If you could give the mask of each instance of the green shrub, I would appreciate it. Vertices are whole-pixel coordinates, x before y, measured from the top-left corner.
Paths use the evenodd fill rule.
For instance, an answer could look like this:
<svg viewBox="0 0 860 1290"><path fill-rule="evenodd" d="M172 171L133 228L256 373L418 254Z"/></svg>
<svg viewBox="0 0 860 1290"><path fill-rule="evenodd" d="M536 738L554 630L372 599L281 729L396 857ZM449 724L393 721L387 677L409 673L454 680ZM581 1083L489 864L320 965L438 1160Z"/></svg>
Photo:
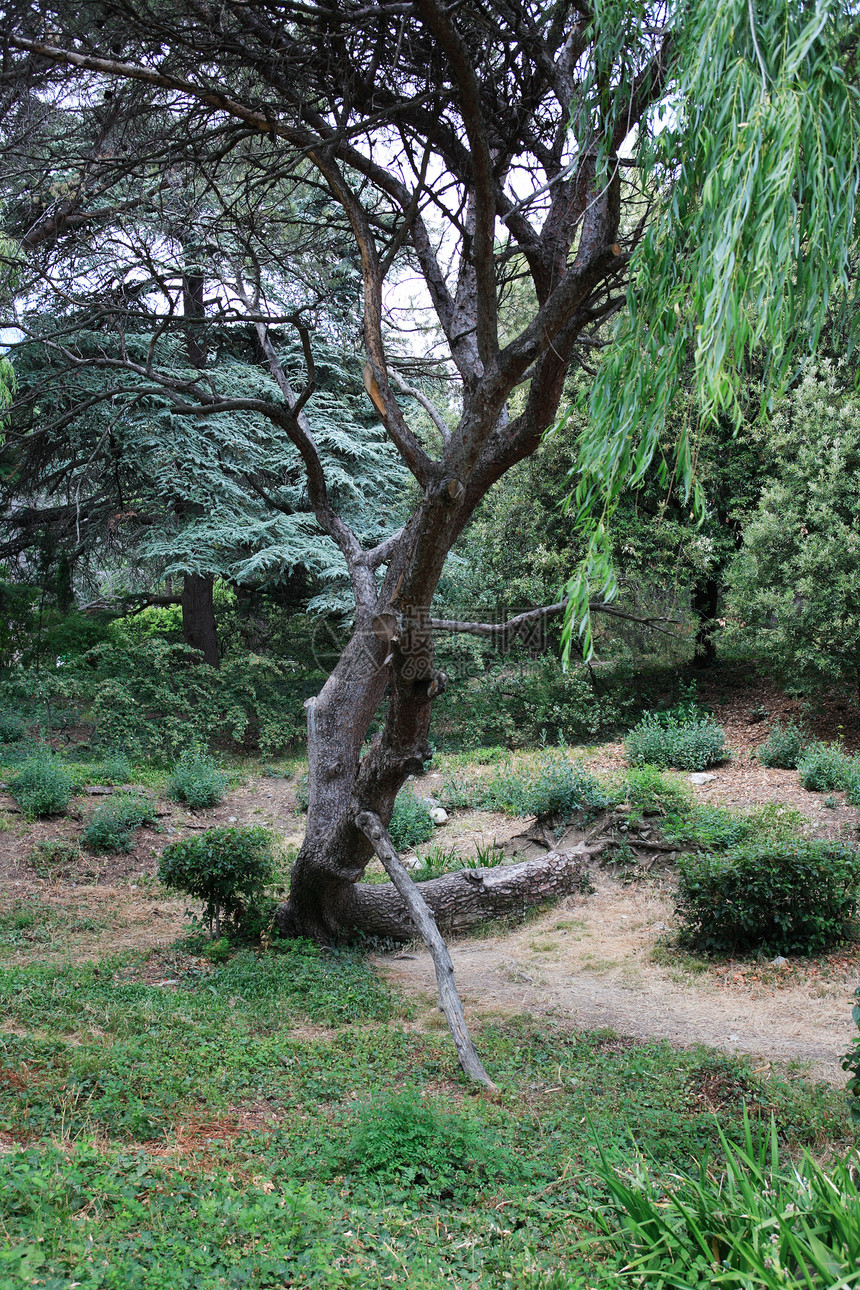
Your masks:
<svg viewBox="0 0 860 1290"><path fill-rule="evenodd" d="M442 1188L459 1192L464 1188L474 1189L478 1182L510 1171L513 1162L483 1126L467 1114L439 1109L410 1090L382 1094L360 1112L351 1139L336 1165L360 1175L395 1180L402 1184L425 1185L437 1192Z"/></svg>
<svg viewBox="0 0 860 1290"><path fill-rule="evenodd" d="M665 714L649 713L630 732L625 741L625 750L628 761L632 766L651 765L661 768L671 768L693 771L701 771L722 761L729 755L724 732L710 717L692 718L669 717Z"/></svg>
<svg viewBox="0 0 860 1290"><path fill-rule="evenodd" d="M494 662L479 674L451 682L434 711L434 736L442 748L474 748L494 745L512 749L533 746L543 738L574 742L604 734L617 727L622 717L622 706L614 698L598 690L592 670L582 665L565 671L552 653L536 660L508 658L503 662Z"/></svg>
<svg viewBox="0 0 860 1290"><path fill-rule="evenodd" d="M777 719L773 725L765 742L756 751L757 758L766 767L793 769L797 767L799 759L809 741L804 731L794 723L789 723L784 728Z"/></svg>
<svg viewBox="0 0 860 1290"><path fill-rule="evenodd" d="M217 827L193 837L172 843L165 848L159 862L159 878L166 886L204 902L206 919L213 939L220 939L220 920L222 912L235 919L248 907L262 899L265 888L275 875L271 836L266 829L259 827Z"/></svg>
<svg viewBox="0 0 860 1290"><path fill-rule="evenodd" d="M826 792L842 789L845 785L851 762L839 745L815 741L807 747L797 762L797 768L801 784L807 790L817 792Z"/></svg>
<svg viewBox="0 0 860 1290"><path fill-rule="evenodd" d="M25 724L21 715L15 711L8 708L0 708L0 744L17 743L24 739L26 732Z"/></svg>
<svg viewBox="0 0 860 1290"><path fill-rule="evenodd" d="M625 780L624 792L626 800L636 813L647 815L665 815L688 811L691 803L691 793L687 785L668 779L653 765L646 765L628 771Z"/></svg>
<svg viewBox="0 0 860 1290"><path fill-rule="evenodd" d="M855 1037L849 1050L842 1058L842 1068L850 1074L845 1088L849 1097L849 1107L854 1124L860 1127L860 987L854 993L855 1003L852 1010L852 1020L858 1028L858 1033Z"/></svg>
<svg viewBox="0 0 860 1290"><path fill-rule="evenodd" d="M82 837L85 846L91 851L107 853L128 852L132 849L134 831L138 828L156 821L154 802L136 794L116 794L96 808L83 830Z"/></svg>
<svg viewBox="0 0 860 1290"><path fill-rule="evenodd" d="M295 789L296 803L296 808L298 812L303 813L307 812L309 804L309 775L307 771L303 771L297 776Z"/></svg>
<svg viewBox="0 0 860 1290"><path fill-rule="evenodd" d="M409 850L431 838L435 831L428 805L409 789L404 789L397 797L388 830L395 849L399 851Z"/></svg>
<svg viewBox="0 0 860 1290"><path fill-rule="evenodd" d="M835 1160L824 1167L807 1156L798 1164L782 1165L775 1126L754 1128L747 1122L744 1146L731 1146L722 1138L722 1160L703 1159L697 1168L674 1169L670 1178L653 1178L638 1162L634 1178L622 1176L603 1159L598 1173L611 1201L592 1213L600 1230L601 1260L607 1259L607 1244L617 1252L618 1264L611 1258L611 1284L705 1290L715 1284L728 1290L833 1290L854 1284L860 1260L860 1194L854 1162Z"/></svg>
<svg viewBox="0 0 860 1290"><path fill-rule="evenodd" d="M28 858L31 865L41 877L49 874L52 869L62 866L74 864L80 860L80 850L78 844L60 839L43 839L36 843Z"/></svg>
<svg viewBox="0 0 860 1290"><path fill-rule="evenodd" d="M132 781L135 772L131 762L123 752L111 752L104 755L98 765L98 782L110 785L128 784Z"/></svg>
<svg viewBox="0 0 860 1290"><path fill-rule="evenodd" d="M609 799L596 777L581 763L574 760L565 749L545 749L539 755L536 766L523 768L509 767L501 769L476 794L480 805L515 815L556 816L570 817L603 809L609 804Z"/></svg>
<svg viewBox="0 0 860 1290"><path fill-rule="evenodd" d="M65 813L77 786L75 778L71 771L49 752L42 751L34 754L25 760L9 783L9 791L24 813L30 816L41 817Z"/></svg>
<svg viewBox="0 0 860 1290"><path fill-rule="evenodd" d="M185 803L194 810L211 808L221 801L230 776L218 769L217 764L209 754L199 749L190 749L183 752L174 767L167 786L167 793L176 800Z"/></svg>
<svg viewBox="0 0 860 1290"><path fill-rule="evenodd" d="M728 953L758 951L766 954L815 953L846 938L856 910L860 880L860 857L854 849L843 843L818 841L814 842L747 843L719 855L682 856L678 866L679 876L676 911L683 925L680 940L685 945L703 952Z"/></svg>

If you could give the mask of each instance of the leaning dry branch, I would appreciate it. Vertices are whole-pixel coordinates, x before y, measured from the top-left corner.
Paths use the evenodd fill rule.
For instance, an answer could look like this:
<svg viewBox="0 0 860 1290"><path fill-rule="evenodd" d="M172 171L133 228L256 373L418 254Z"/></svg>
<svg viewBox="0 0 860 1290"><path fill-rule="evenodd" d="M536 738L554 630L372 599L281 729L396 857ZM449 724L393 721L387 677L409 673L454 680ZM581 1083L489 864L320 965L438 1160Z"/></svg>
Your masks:
<svg viewBox="0 0 860 1290"><path fill-rule="evenodd" d="M403 865L378 815L371 812L363 812L356 817L356 825L367 836L408 910L432 957L438 985L440 1006L446 1018L454 1041L461 1067L468 1076L493 1091L496 1087L483 1067L469 1035L461 1002L455 986L453 966L447 947L429 907Z"/></svg>

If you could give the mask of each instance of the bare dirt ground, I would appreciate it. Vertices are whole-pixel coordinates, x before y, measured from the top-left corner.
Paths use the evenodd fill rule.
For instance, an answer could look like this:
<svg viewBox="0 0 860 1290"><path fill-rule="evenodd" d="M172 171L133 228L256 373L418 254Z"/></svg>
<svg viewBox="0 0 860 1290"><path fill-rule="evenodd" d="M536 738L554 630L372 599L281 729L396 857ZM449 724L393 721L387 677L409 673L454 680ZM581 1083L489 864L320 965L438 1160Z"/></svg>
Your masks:
<svg viewBox="0 0 860 1290"><path fill-rule="evenodd" d="M472 1022L515 1014L564 1018L577 1027L607 1027L638 1038L664 1038L680 1045L701 1043L771 1061L804 1063L816 1076L841 1084L839 1057L852 1039L851 994L860 981L860 945L816 960L793 960L783 969L751 961L705 965L673 952L668 945L673 927L671 870L627 884L606 868L594 872L595 894L574 898L506 934L458 941L451 947L459 987ZM168 842L217 823L266 824L292 844L300 843L305 819L297 812L293 780L251 776L214 810L195 813L160 798L158 829L140 830L132 853L100 859L84 853L69 863L47 864L34 851L39 842L76 841L85 818L100 799L77 798L73 815L57 821L28 822L15 812L12 799L0 794L0 916L25 906L38 914L32 929L0 946L4 962L87 960L134 949L151 952L152 985L169 975L170 946L188 929L184 901L168 897L155 878L159 853ZM805 720L817 737L833 739L844 735L849 750L860 743L855 716L835 701L811 720L798 704L758 681L745 688L724 677L702 696L712 702L735 755L707 784L692 788L698 800L718 802L743 811L772 800L796 808L807 818L810 836L858 838L858 812L843 803L826 809L822 796L801 789L795 771L764 769L752 755L774 720ZM506 841L523 831L525 823L487 812L460 811L436 834L436 844L470 855L478 845ZM421 1024L438 1025L432 967L423 949L410 948L378 959L384 974L427 1006ZM582 752L596 769L621 771L624 751L619 743ZM440 790L443 776L433 770L414 785L419 795Z"/></svg>
<svg viewBox="0 0 860 1290"><path fill-rule="evenodd" d="M699 1044L760 1057L765 1068L770 1061L801 1063L815 1076L836 1084L845 1082L838 1060L852 1038L851 995L860 978L860 952L854 951L809 963L794 959L787 968L729 962L706 968L662 949L672 922L671 884L661 880L626 884L602 871L594 875L595 894L573 898L503 937L462 940L450 946L457 983L470 1022L518 1014L551 1017L582 1029L606 1027L641 1039L661 1038L684 1047ZM432 965L424 949L412 947L405 951L377 958L384 976L427 1007L426 1022L435 1024L435 989Z"/></svg>

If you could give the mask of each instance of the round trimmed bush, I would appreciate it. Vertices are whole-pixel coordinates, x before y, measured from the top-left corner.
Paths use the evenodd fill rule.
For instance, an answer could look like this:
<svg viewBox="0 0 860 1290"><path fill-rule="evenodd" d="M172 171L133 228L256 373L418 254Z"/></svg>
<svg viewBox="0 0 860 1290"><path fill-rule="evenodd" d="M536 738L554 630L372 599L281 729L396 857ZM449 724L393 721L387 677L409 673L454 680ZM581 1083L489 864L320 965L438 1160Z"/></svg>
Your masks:
<svg viewBox="0 0 860 1290"><path fill-rule="evenodd" d="M262 898L266 886L275 876L271 834L263 827L214 827L194 837L174 842L165 848L159 862L159 879L169 888L180 891L205 903L205 915L214 939L220 938L220 917L222 913L235 917Z"/></svg>
<svg viewBox="0 0 860 1290"><path fill-rule="evenodd" d="M718 855L689 855L679 860L679 885L675 909L683 925L679 940L684 944L699 951L718 953L813 954L845 939L851 930L860 891L860 855L845 843L823 841L745 844Z"/></svg>

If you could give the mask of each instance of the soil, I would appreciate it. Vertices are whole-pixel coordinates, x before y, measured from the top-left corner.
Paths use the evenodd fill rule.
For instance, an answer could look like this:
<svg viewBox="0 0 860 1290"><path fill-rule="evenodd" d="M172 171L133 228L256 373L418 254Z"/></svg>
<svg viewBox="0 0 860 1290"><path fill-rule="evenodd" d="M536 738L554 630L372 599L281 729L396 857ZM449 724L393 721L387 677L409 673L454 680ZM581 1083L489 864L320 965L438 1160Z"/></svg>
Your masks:
<svg viewBox="0 0 860 1290"><path fill-rule="evenodd" d="M772 1061L801 1063L814 1076L835 1084L845 1083L838 1058L850 1045L852 992L860 980L860 948L814 961L791 960L785 969L764 964L726 962L707 967L665 949L673 925L671 881L625 884L604 871L592 876L596 889L593 895L572 897L505 936L460 941L450 946L457 984L467 1016L472 1023L519 1014L550 1017L579 1029L606 1028L641 1039L665 1039L683 1048L699 1044L760 1057L759 1070ZM435 1027L436 1002L432 962L422 947L410 947L404 951L377 957L382 974L427 1008L423 1020Z"/></svg>
<svg viewBox="0 0 860 1290"><path fill-rule="evenodd" d="M842 1084L839 1056L852 1040L851 997L860 980L860 945L816 960L794 960L780 968L748 960L707 966L672 952L672 873L666 868L632 884L607 868L594 873L595 894L570 899L512 931L451 945L458 986L472 1022L517 1013L564 1018L577 1027L605 1027L640 1039L663 1038L679 1045L704 1044L770 1061L804 1063L815 1076ZM196 813L160 799L158 829L141 829L129 854L55 861L37 853L37 843L77 842L83 820L102 797L79 797L65 819L28 822L17 812L11 798L0 794L0 915L25 903L38 915L32 929L2 950L5 962L79 961L135 949L150 955L138 969L153 987L168 988L174 975L175 942L188 928L184 900L170 899L156 881L158 857L166 843L219 823L265 824L279 832L289 846L301 843L304 819L296 810L295 783L281 778L251 777L213 810ZM858 813L837 794L838 806L825 808L822 796L801 789L795 771L764 768L751 756L774 720L804 720L818 738L844 738L849 751L860 745L854 714L834 700L810 720L799 704L757 680L752 687L721 671L702 685L703 696L713 705L735 755L707 784L692 787L697 798L745 810L773 801L797 808L807 819L809 836L858 838ZM436 834L437 845L470 855L478 845L507 842L524 831L523 821L484 812L458 812ZM438 1027L432 965L421 947L378 957L382 972L427 1006L421 1024ZM582 752L596 769L620 770L624 760L620 743ZM414 787L431 795L441 787L441 775L432 771Z"/></svg>

